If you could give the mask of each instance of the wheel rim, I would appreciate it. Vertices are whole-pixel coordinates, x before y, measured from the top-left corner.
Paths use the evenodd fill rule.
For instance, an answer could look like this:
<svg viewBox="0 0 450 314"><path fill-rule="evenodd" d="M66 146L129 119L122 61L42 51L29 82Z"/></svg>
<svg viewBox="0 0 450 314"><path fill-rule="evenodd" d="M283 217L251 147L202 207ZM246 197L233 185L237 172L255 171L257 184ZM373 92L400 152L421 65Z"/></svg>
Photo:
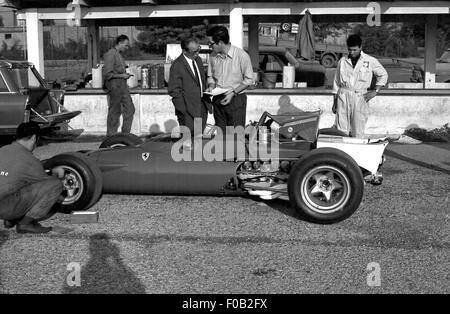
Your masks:
<svg viewBox="0 0 450 314"><path fill-rule="evenodd" d="M332 57L326 56L322 59L322 65L325 67L332 67L334 63L334 59Z"/></svg>
<svg viewBox="0 0 450 314"><path fill-rule="evenodd" d="M64 189L63 193L65 193L65 198L62 203L62 205L69 205L75 203L82 195L84 191L84 184L81 176L79 172L73 168L68 166L63 165L57 167L62 168L64 172L64 176L61 180L63 184Z"/></svg>
<svg viewBox="0 0 450 314"><path fill-rule="evenodd" d="M331 214L342 209L346 205L351 193L350 183L347 175L341 170L335 167L329 166L319 166L310 170L304 177L301 182L301 195L307 206L312 210L321 214Z"/></svg>

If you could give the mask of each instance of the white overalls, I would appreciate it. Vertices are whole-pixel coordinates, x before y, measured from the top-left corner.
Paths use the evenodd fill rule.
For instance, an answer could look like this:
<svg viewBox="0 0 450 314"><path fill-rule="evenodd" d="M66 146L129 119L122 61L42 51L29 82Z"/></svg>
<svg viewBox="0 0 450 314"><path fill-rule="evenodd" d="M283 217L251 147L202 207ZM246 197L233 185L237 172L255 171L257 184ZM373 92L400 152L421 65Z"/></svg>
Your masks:
<svg viewBox="0 0 450 314"><path fill-rule="evenodd" d="M371 84L373 74L376 78L376 85L384 86L387 82L388 76L387 72L377 59L366 54L361 51L361 55L354 69L350 58L346 57L342 57L338 63L335 75L333 87L333 94L337 94L337 103L335 125L336 128L354 137L363 137L365 127L369 113L369 108L368 104L364 99L364 95Z"/></svg>

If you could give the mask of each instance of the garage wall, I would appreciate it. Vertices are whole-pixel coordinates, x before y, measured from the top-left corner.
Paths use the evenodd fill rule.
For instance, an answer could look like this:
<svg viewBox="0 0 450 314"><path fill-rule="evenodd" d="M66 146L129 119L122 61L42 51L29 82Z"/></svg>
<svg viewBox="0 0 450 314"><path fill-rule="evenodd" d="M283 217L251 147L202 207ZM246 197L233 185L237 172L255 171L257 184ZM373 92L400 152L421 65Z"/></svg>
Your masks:
<svg viewBox="0 0 450 314"><path fill-rule="evenodd" d="M427 129L437 128L450 122L450 95L385 95L381 94L369 103L371 112L365 132L372 135L395 135L402 134L404 130L413 127L419 127ZM257 120L264 111L277 114L302 110L307 111L322 110L320 125L321 128L333 126L334 116L331 111L333 96L329 94L305 94L301 95L295 94L252 94L247 95L248 99L247 112L247 120ZM136 93L131 95L136 108L132 132L140 135L152 132L170 132L177 124L172 102L167 94L145 94ZM81 128L85 130L84 134L106 134L107 95L100 93L89 94L85 92L81 94L75 93L66 95L65 106L70 110L81 110L82 114L71 121L70 126L77 129ZM213 124L214 120L210 114L209 122Z"/></svg>

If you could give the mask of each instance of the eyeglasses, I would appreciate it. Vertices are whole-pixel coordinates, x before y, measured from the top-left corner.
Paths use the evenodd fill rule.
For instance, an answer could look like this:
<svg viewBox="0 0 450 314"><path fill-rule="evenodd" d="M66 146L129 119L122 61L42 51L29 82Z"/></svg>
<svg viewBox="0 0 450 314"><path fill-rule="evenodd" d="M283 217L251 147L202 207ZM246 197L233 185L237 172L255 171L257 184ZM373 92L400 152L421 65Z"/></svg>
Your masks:
<svg viewBox="0 0 450 314"><path fill-rule="evenodd" d="M216 42L209 42L208 45L210 48L214 45L218 43Z"/></svg>

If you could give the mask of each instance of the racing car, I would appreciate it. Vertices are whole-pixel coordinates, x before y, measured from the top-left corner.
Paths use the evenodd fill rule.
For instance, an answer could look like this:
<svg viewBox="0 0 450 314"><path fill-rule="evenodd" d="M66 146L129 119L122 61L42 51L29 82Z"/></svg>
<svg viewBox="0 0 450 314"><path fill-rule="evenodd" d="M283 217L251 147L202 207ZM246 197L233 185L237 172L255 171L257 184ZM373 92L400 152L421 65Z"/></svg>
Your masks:
<svg viewBox="0 0 450 314"><path fill-rule="evenodd" d="M195 139L201 150L186 144L179 137L172 134L160 134L143 140L135 135L119 133L103 141L98 150L64 153L43 161L44 167L49 172L58 168L63 170L60 177L64 186L64 201L60 204L63 211L87 210L97 202L103 193L122 194L210 195L252 195L264 200L281 199L289 202L300 216L314 223L329 224L341 221L351 216L360 205L366 181L375 184L381 184L382 177L379 169L384 161L383 153L388 143L386 139L364 139L347 137L333 129L319 130L320 111L280 115L272 115L265 111L259 120L248 125L241 136L223 137L212 132ZM205 153L206 147L224 148L213 151L215 159L195 158L198 151ZM243 155L235 146L243 144ZM181 160L173 157L177 154L186 157ZM256 148L256 153L251 154L252 148ZM261 151L271 152L263 155Z"/></svg>

